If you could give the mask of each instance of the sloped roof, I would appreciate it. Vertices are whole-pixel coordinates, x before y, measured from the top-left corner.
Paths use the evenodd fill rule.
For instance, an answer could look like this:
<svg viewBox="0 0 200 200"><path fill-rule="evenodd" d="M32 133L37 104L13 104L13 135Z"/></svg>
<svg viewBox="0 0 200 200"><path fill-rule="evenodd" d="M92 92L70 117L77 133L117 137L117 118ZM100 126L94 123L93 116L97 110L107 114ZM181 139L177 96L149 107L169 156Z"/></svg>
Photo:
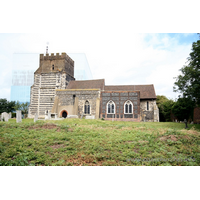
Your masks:
<svg viewBox="0 0 200 200"><path fill-rule="evenodd" d="M122 91L140 91L140 99L156 99L156 96L154 86L153 84L149 85L117 85L109 86L105 86L104 90L107 91L117 91L115 90Z"/></svg>
<svg viewBox="0 0 200 200"><path fill-rule="evenodd" d="M73 81L73 80L69 82L68 87L67 85L67 89L99 89L104 90L105 80L103 79L99 79L95 80L85 80L81 81L83 80Z"/></svg>

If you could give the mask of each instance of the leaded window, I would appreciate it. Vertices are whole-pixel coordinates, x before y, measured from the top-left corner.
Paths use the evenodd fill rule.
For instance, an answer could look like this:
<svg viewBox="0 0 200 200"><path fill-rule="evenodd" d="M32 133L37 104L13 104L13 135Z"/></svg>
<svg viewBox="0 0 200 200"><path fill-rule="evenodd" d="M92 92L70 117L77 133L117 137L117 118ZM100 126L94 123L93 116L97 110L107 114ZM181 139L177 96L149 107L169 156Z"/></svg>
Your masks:
<svg viewBox="0 0 200 200"><path fill-rule="evenodd" d="M88 101L86 101L85 103L84 110L85 115L86 114L90 114L90 105Z"/></svg>
<svg viewBox="0 0 200 200"><path fill-rule="evenodd" d="M124 113L127 114L132 114L133 112L133 105L131 101L129 100L125 102L124 107Z"/></svg>
<svg viewBox="0 0 200 200"><path fill-rule="evenodd" d="M108 102L107 105L107 113L110 114L115 114L115 105L113 101L112 100Z"/></svg>

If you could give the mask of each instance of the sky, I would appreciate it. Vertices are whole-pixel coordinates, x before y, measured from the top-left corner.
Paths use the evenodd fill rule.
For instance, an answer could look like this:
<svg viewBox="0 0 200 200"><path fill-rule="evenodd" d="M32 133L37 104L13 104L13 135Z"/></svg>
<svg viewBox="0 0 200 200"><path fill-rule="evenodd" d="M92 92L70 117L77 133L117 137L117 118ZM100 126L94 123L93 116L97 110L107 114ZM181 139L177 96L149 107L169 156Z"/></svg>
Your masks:
<svg viewBox="0 0 200 200"><path fill-rule="evenodd" d="M35 1L35 4L26 5L26 1L19 1L30 8L26 10L21 8L18 10L11 8L10 12L16 17L8 17L8 13L3 10L4 19L1 26L0 33L0 98L6 98L10 101L10 89L12 82L13 55L29 53L45 53L47 41L49 44L49 53L85 53L94 79L105 79L105 85L154 84L155 90L157 95L164 95L169 98L176 99L179 94L173 92L174 77L179 75L179 70L186 62L192 47L192 43L198 40L197 30L188 24L186 30L184 25L191 20L183 13L187 9L194 8L192 14L195 15L195 8L190 5L182 3L182 13L175 13L174 8L179 5L173 2L173 8L166 4L164 10L158 8L161 4L156 1L158 7L154 8L148 1L144 1L135 3L126 0L122 1L76 1L66 1L66 4L62 6L63 1L58 1L56 5L50 1L46 4L41 1ZM17 4L13 1L13 7ZM7 7L10 3L4 3ZM150 12L148 7L151 7Z"/></svg>

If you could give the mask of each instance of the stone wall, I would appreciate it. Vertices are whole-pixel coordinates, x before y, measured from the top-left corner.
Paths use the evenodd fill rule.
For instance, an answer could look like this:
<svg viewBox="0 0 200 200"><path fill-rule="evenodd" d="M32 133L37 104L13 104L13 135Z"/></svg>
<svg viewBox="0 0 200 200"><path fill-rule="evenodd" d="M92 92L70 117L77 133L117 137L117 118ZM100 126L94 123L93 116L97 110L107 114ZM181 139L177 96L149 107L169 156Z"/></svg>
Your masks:
<svg viewBox="0 0 200 200"><path fill-rule="evenodd" d="M107 120L113 120L113 119L118 121L139 121L140 119L140 92L138 91L105 91L101 92L101 106L100 113L101 118L105 118ZM124 111L124 105L127 100L129 100L132 102L133 106L133 113L131 114L125 114ZM111 99L115 104L115 114L111 114L107 113L107 104Z"/></svg>
<svg viewBox="0 0 200 200"><path fill-rule="evenodd" d="M78 113L78 115L79 117L83 115L85 115L84 112L84 106L86 101L88 101L90 105L90 114L86 114L88 115L92 115L97 117L94 118L100 118L96 114L99 108L97 108L101 105L98 105L97 99L101 98L100 97L100 90L96 89L82 89L84 90L76 89L68 89L64 90L60 89L62 90L56 90L56 95L59 100L58 105L58 114L59 116L62 111L62 110L66 110L68 113L68 115L74 115ZM75 100L77 99L77 113L75 113L76 111L76 109L71 107L75 105Z"/></svg>
<svg viewBox="0 0 200 200"><path fill-rule="evenodd" d="M159 122L159 112L158 108L156 104L156 100L148 99L146 100L140 100L140 107L141 117L141 121L152 122ZM147 108L147 101L148 103L148 110Z"/></svg>

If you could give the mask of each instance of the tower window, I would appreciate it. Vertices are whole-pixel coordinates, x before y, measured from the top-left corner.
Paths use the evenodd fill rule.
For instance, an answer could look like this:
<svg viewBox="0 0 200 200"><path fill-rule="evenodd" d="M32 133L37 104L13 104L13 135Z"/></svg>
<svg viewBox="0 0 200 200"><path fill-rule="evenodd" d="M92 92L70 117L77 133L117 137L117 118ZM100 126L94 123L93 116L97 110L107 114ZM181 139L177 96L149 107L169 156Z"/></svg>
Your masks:
<svg viewBox="0 0 200 200"><path fill-rule="evenodd" d="M54 65L52 65L52 70L54 70Z"/></svg>
<svg viewBox="0 0 200 200"><path fill-rule="evenodd" d="M147 100L147 110L149 110L149 102Z"/></svg>

